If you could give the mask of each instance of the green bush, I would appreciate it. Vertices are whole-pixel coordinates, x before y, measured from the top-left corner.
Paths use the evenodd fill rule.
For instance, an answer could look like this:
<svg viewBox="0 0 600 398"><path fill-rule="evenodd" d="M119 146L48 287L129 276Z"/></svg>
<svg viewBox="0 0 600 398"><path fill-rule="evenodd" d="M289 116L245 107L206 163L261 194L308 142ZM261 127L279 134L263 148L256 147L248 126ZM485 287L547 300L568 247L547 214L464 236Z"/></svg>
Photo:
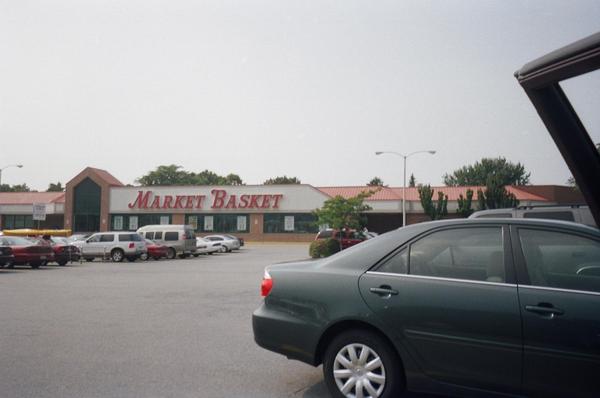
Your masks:
<svg viewBox="0 0 600 398"><path fill-rule="evenodd" d="M339 242L335 239L329 238L327 239L322 239L313 241L310 245L309 253L312 258L321 258L330 256L340 251Z"/></svg>

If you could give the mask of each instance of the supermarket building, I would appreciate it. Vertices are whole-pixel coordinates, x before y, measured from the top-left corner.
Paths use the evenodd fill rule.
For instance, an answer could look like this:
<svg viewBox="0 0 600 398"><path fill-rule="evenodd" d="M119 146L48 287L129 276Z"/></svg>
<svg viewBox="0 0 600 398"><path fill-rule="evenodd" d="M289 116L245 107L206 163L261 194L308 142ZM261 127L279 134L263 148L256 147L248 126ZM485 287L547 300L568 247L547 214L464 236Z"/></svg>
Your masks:
<svg viewBox="0 0 600 398"><path fill-rule="evenodd" d="M126 186L107 171L88 167L67 183L65 192L0 193L0 229L38 227L32 218L33 203L44 204L46 209L46 220L39 223L41 228L66 228L78 232L117 230L135 230L142 226L152 224L191 224L199 236L214 233L232 233L251 241L311 241L317 229L312 211L321 207L325 201L339 195L348 198L374 188L365 186L347 187L315 187L305 184L277 185L205 186ZM368 230L382 233L402 225L402 188L382 187L365 201L372 209L366 213ZM584 203L580 193L570 187L552 185L507 187L523 205ZM406 188L407 225L428 220L422 209L416 188ZM433 187L435 191L441 191L448 196L449 218L456 212L459 195L464 195L469 188L476 192L479 187Z"/></svg>

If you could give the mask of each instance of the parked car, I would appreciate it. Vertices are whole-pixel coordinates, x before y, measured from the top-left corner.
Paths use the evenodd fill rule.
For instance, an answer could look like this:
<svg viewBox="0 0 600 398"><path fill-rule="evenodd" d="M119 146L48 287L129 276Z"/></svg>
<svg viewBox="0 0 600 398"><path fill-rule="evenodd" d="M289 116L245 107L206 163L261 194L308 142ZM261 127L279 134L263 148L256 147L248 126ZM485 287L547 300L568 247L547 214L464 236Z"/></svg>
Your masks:
<svg viewBox="0 0 600 398"><path fill-rule="evenodd" d="M80 259L80 252L78 248L74 245L70 243L68 239L63 237L50 237L50 244L54 252L54 260L57 264L61 266L65 266L68 262L79 261Z"/></svg>
<svg viewBox="0 0 600 398"><path fill-rule="evenodd" d="M86 239L92 235L91 233L87 233L85 234L74 234L68 237L67 236L67 240L71 243L78 241L82 241Z"/></svg>
<svg viewBox="0 0 600 398"><path fill-rule="evenodd" d="M230 252L233 250L240 250L240 241L234 238L231 238L225 235L209 235L204 237L206 239L210 241L217 242L221 243L221 252Z"/></svg>
<svg viewBox="0 0 600 398"><path fill-rule="evenodd" d="M468 218L525 218L552 219L575 222L594 227L596 227L596 224L591 213L589 206L583 205L538 205L536 206L520 206L515 208L493 209L476 211Z"/></svg>
<svg viewBox="0 0 600 398"><path fill-rule="evenodd" d="M54 253L50 245L46 244L42 244L36 240L33 240L28 238L15 236L2 236L0 239L0 246L7 246L11 248L14 258L11 262L7 262L6 266L10 268L14 267L16 265L28 265L32 268L36 269L47 262L54 260Z"/></svg>
<svg viewBox="0 0 600 398"><path fill-rule="evenodd" d="M240 242L240 247L243 247L245 244L244 239L239 237L237 237L233 235L228 234L224 234L224 236L229 238L238 240L239 244Z"/></svg>
<svg viewBox="0 0 600 398"><path fill-rule="evenodd" d="M147 225L138 229L137 233L143 236L144 238L153 240L156 243L166 245L168 248L167 259L173 259L177 255L181 258L185 258L195 253L196 249L196 241L193 228L189 225Z"/></svg>
<svg viewBox="0 0 600 398"><path fill-rule="evenodd" d="M151 258L158 260L162 258L167 258L169 248L165 245L159 244L149 239L144 239L146 244L147 252L141 254L140 259L145 261Z"/></svg>
<svg viewBox="0 0 600 398"><path fill-rule="evenodd" d="M264 303L252 314L255 341L262 347L314 365L323 364L325 382L333 397L397 397L405 390L450 394L456 396L483 396L597 397L600 387L600 230L573 222L523 218L474 218L414 224L382 235L323 260L277 265L266 268L261 286ZM599 33L526 64L516 75L557 144L589 206L596 225L600 225L600 156L560 85L560 81L600 68L600 37Z"/></svg>
<svg viewBox="0 0 600 398"><path fill-rule="evenodd" d="M196 257L201 254L207 254L211 255L216 252L220 252L223 247L220 241L212 241L201 237L197 237L197 248L195 256Z"/></svg>
<svg viewBox="0 0 600 398"><path fill-rule="evenodd" d="M3 267L8 264L12 264L14 261L14 257L11 246L0 246L0 267ZM2 236L1 234L0 237Z"/></svg>
<svg viewBox="0 0 600 398"><path fill-rule="evenodd" d="M120 262L126 259L131 262L141 257L143 253L147 252L146 244L141 236L133 232L126 232L117 231L113 232L105 232L95 233L85 240L75 244L79 246L81 252L81 256L87 261L92 261L96 258L109 258L116 262Z"/></svg>
<svg viewBox="0 0 600 398"><path fill-rule="evenodd" d="M350 247L360 243L366 240L367 236L355 230L342 230L342 231L331 229L323 229L316 234L315 240L325 239L332 238L341 241L341 245L342 249L346 249Z"/></svg>

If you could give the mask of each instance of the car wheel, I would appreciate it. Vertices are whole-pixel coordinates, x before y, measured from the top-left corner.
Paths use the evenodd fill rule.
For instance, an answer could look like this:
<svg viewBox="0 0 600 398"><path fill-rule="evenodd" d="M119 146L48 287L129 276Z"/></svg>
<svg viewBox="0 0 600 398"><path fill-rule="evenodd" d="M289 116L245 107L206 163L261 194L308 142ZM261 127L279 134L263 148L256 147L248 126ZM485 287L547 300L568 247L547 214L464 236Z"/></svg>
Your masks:
<svg viewBox="0 0 600 398"><path fill-rule="evenodd" d="M176 252L174 248L169 248L167 252L167 258L170 259L174 259L176 255Z"/></svg>
<svg viewBox="0 0 600 398"><path fill-rule="evenodd" d="M212 251L207 253L208 255L212 255L214 253Z"/></svg>
<svg viewBox="0 0 600 398"><path fill-rule="evenodd" d="M40 268L41 264L42 263L37 262L39 263L30 263L30 265L32 269L36 269Z"/></svg>
<svg viewBox="0 0 600 398"><path fill-rule="evenodd" d="M147 253L143 253L140 255L140 259L144 261L147 261L149 257Z"/></svg>
<svg viewBox="0 0 600 398"><path fill-rule="evenodd" d="M342 333L332 340L324 354L323 363L323 369L325 382L332 396L340 398L347 398L360 396L376 398L386 398L397 397L404 389L402 373L402 367L393 347L378 335L369 331L357 329Z"/></svg>
<svg viewBox="0 0 600 398"><path fill-rule="evenodd" d="M90 262L94 261L94 258L92 257L87 257L86 256L85 261Z"/></svg>
<svg viewBox="0 0 600 398"><path fill-rule="evenodd" d="M6 264L6 268L13 269L14 267L14 263L10 262Z"/></svg>
<svg viewBox="0 0 600 398"><path fill-rule="evenodd" d="M129 256L125 258L130 262L134 262L136 261L136 257L132 256Z"/></svg>
<svg viewBox="0 0 600 398"><path fill-rule="evenodd" d="M124 254L122 250L120 249L114 249L111 253L111 258L113 262L122 262L124 258Z"/></svg>
<svg viewBox="0 0 600 398"><path fill-rule="evenodd" d="M57 262L59 266L65 266L67 263L67 261L61 261Z"/></svg>
<svg viewBox="0 0 600 398"><path fill-rule="evenodd" d="M199 257L199 253L194 253L193 256L194 257L196 258Z"/></svg>

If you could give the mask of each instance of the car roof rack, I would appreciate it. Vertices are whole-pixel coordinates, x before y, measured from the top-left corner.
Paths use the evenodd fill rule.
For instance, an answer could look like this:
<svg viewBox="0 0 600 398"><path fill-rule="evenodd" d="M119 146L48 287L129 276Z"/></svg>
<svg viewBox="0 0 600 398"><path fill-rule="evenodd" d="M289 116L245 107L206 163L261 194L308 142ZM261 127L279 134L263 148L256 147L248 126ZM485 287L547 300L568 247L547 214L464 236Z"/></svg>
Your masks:
<svg viewBox="0 0 600 398"><path fill-rule="evenodd" d="M562 204L554 204L532 205L527 205L517 206L516 209L524 209L543 208L552 208L563 207L578 208L588 206L587 204L583 203L566 203Z"/></svg>

